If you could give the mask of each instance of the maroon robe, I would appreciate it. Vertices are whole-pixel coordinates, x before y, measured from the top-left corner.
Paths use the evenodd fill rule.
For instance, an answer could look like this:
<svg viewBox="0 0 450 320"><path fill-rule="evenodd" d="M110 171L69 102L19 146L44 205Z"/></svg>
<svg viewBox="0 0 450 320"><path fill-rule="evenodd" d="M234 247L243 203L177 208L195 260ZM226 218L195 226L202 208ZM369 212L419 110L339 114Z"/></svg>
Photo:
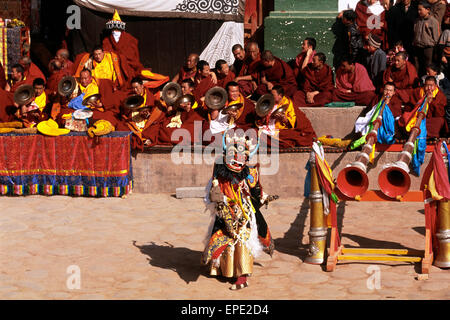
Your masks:
<svg viewBox="0 0 450 320"><path fill-rule="evenodd" d="M8 122L16 120L14 114L17 110L18 109L14 106L14 102L13 93L0 89L0 122Z"/></svg>
<svg viewBox="0 0 450 320"><path fill-rule="evenodd" d="M444 93L440 89L434 98L429 105L426 118L427 138L439 138L442 130L448 131L444 128L445 126L445 108L447 104L447 99ZM413 92L409 104L405 107L406 111L412 111L417 104L422 98L420 94L420 88L416 88ZM443 132L444 135L448 132Z"/></svg>
<svg viewBox="0 0 450 320"><path fill-rule="evenodd" d="M316 136L315 132L309 120L303 112L299 108L294 105L294 109L296 117L295 127L287 129L280 129L278 138L279 148L307 147L312 146L313 141ZM273 138L263 133L260 138L267 143L267 146L271 146Z"/></svg>
<svg viewBox="0 0 450 320"><path fill-rule="evenodd" d="M182 123L181 128L168 128L167 126L176 115L175 111L160 118L158 122L155 121L154 126L146 132L152 142L150 146L159 145L175 145L181 143L184 145L190 145L193 143L199 142L202 134L202 129L204 118L199 107L195 109L191 109L189 112L181 111L181 121ZM189 132L189 136L180 136L172 138L172 134L178 129L184 129ZM200 122L196 127L195 122ZM198 132L193 130L198 129ZM155 125L159 124L159 126Z"/></svg>
<svg viewBox="0 0 450 320"><path fill-rule="evenodd" d="M67 71L62 69L61 69L52 74L48 79L46 85L46 94L51 95L53 95L57 93L58 91L58 85L60 81L63 77L67 75Z"/></svg>
<svg viewBox="0 0 450 320"><path fill-rule="evenodd" d="M231 81L233 81L236 77L234 73L230 70L228 74L229 75L224 76L220 75L221 74L216 73L217 78L217 82L216 86L221 86L219 87L225 88L226 84Z"/></svg>
<svg viewBox="0 0 450 320"><path fill-rule="evenodd" d="M356 23L363 39L364 42L370 33L377 35L382 41L382 49L384 50L388 49L387 28L387 24L385 15L387 11L383 11L379 16L378 20L371 18L373 15L372 13L368 13L368 7L363 1L359 1L355 8L355 12L357 16ZM373 28L369 28L368 22L374 24ZM376 25L379 21L380 25ZM382 22L383 26L380 26Z"/></svg>
<svg viewBox="0 0 450 320"><path fill-rule="evenodd" d="M189 70L184 66L182 67L181 67L179 72L178 75L178 82L181 86L182 81L186 79L190 79L194 81L195 81L195 79L197 72L196 70Z"/></svg>
<svg viewBox="0 0 450 320"><path fill-rule="evenodd" d="M138 44L138 40L130 34L124 31L122 31L118 42L115 41L112 34L107 37L103 39L103 43L102 43L104 51L115 52L119 57L124 74L127 79L130 79L139 74L142 69L144 68L140 61L140 58Z"/></svg>
<svg viewBox="0 0 450 320"><path fill-rule="evenodd" d="M201 101L201 97L202 98L206 95L207 91L217 85L211 80L213 79L209 76L201 79L197 78L195 82L196 83L195 88L193 91L193 95L194 95L196 101Z"/></svg>
<svg viewBox="0 0 450 320"><path fill-rule="evenodd" d="M410 97L414 89L417 85L419 83L419 79L415 67L408 61L406 61L406 66L402 69L397 69L394 65L388 66L383 75L383 85L389 82L390 77L395 85L395 93L391 100L390 108L395 118L402 114L401 106L409 103Z"/></svg>
<svg viewBox="0 0 450 320"><path fill-rule="evenodd" d="M248 58L244 59L243 65L238 75L239 76L246 76L251 75L254 81L257 82L259 81L258 74L258 70L260 67L261 60L260 59L260 55L258 55L257 59L252 61ZM242 94L246 97L251 95L254 91L252 81L246 80L240 80L238 82L241 94Z"/></svg>
<svg viewBox="0 0 450 320"><path fill-rule="evenodd" d="M341 68L338 69L336 75L336 87L333 94L333 101L348 102L355 102L356 105L372 106L377 98L373 84L364 66L358 63L355 63L354 73L347 73ZM347 92L349 90L352 92Z"/></svg>
<svg viewBox="0 0 450 320"><path fill-rule="evenodd" d="M294 73L291 67L285 62L279 58L275 57L275 62L273 66L268 68L264 67L261 62L259 70L259 75L261 78L265 77L267 81L274 85L280 85L283 87L285 95L288 97L292 97L297 90L297 84ZM260 96L269 92L267 86L259 81L256 91Z"/></svg>
<svg viewBox="0 0 450 320"><path fill-rule="evenodd" d="M6 84L7 82L6 78L5 71L0 61L0 89L5 89Z"/></svg>
<svg viewBox="0 0 450 320"><path fill-rule="evenodd" d="M29 69L24 72L24 77L31 85L35 78L42 78L45 82L46 78L45 76L42 72L35 64L31 62Z"/></svg>
<svg viewBox="0 0 450 320"><path fill-rule="evenodd" d="M314 68L312 64L308 64L308 66L303 69L302 73L304 80L301 90L299 90L294 94L293 101L295 106L302 107L322 107L326 104L332 101L332 96L334 87L333 80L333 73L331 68L325 63L320 70ZM314 103L310 104L306 103L306 93L316 91L320 91L314 98Z"/></svg>

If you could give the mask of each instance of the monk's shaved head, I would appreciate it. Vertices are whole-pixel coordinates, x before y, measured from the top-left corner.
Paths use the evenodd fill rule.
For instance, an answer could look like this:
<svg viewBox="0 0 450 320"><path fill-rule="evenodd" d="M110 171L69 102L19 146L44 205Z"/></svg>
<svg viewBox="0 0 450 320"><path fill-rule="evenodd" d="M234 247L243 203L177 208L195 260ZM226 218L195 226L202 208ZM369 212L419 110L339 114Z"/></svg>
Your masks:
<svg viewBox="0 0 450 320"><path fill-rule="evenodd" d="M258 58L259 54L260 53L258 44L255 42L250 42L246 44L246 49L245 49L247 57L248 57L253 61L254 61Z"/></svg>
<svg viewBox="0 0 450 320"><path fill-rule="evenodd" d="M31 60L30 57L26 56L22 56L19 61L20 64L23 65L29 65L31 64Z"/></svg>
<svg viewBox="0 0 450 320"><path fill-rule="evenodd" d="M401 52L396 53L395 57L396 55L396 57L400 57L404 60L406 61L407 59L407 55L406 53L401 51Z"/></svg>
<svg viewBox="0 0 450 320"><path fill-rule="evenodd" d="M56 56L59 57L61 57L65 59L68 59L69 57L69 52L68 50L63 48L64 49L60 49L56 52Z"/></svg>
<svg viewBox="0 0 450 320"><path fill-rule="evenodd" d="M186 61L186 67L190 69L196 68L197 64L199 61L199 55L196 53L191 53L188 57Z"/></svg>
<svg viewBox="0 0 450 320"><path fill-rule="evenodd" d="M266 61L273 61L275 59L273 54L270 50L266 50L262 53L261 58L261 60Z"/></svg>

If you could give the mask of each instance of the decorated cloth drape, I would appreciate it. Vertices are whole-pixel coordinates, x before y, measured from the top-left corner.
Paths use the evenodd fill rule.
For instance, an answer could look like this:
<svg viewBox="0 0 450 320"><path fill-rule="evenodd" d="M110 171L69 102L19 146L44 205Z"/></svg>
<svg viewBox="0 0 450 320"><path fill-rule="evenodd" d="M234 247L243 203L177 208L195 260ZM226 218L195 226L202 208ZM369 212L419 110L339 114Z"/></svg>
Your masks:
<svg viewBox="0 0 450 320"><path fill-rule="evenodd" d="M128 194L132 189L131 132L113 132L99 138L98 143L83 132L72 132L67 135L54 137L37 134L0 134L0 141L0 195L27 195L32 194L90 196L113 196L117 197Z"/></svg>
<svg viewBox="0 0 450 320"><path fill-rule="evenodd" d="M409 113L404 113L403 117L404 117L405 128L407 132L410 132L416 125L419 113L423 112L425 116L421 122L419 127L420 131L415 141L415 145L412 159L411 164L413 171L418 175L420 175L420 168L424 161L426 146L427 129L426 128L426 117L429 107L426 97L424 95L423 89L421 89L421 96L423 97L417 104L413 111ZM438 92L437 88L433 93L434 98Z"/></svg>
<svg viewBox="0 0 450 320"><path fill-rule="evenodd" d="M337 210L336 205L339 200L337 196L334 191L336 185L334 180L332 171L324 156L324 150L322 144L319 142L313 142L312 148L315 154L315 161L317 174L323 197L323 205L324 213L327 217L327 221L328 227L332 227L337 229ZM337 240L335 243L335 251L340 245L340 239L338 234L337 236ZM311 175L309 171L306 177L310 179Z"/></svg>
<svg viewBox="0 0 450 320"><path fill-rule="evenodd" d="M355 141L353 141L349 148L352 150L359 147L367 142L367 136L374 126L376 120L380 114L382 105L384 100L380 100L379 103L370 110L365 117L358 118L355 124L355 132L361 132L362 137ZM393 144L395 141L394 134L395 136L395 120L393 115L387 103L383 111L382 117L382 121L381 125L378 130L377 135L377 142L383 144ZM369 157L370 162L373 162L374 156L375 148L372 148L372 151Z"/></svg>
<svg viewBox="0 0 450 320"><path fill-rule="evenodd" d="M181 18L204 19L210 19L229 20L243 22L245 4L245 0L154 0L150 1L146 0L78 0L73 1L78 5L86 7L94 10L113 13L116 8L119 14L141 16L164 18Z"/></svg>
<svg viewBox="0 0 450 320"><path fill-rule="evenodd" d="M18 62L21 56L20 45L21 27L8 28L4 27L0 27L0 61L5 71L5 76L12 72L11 67Z"/></svg>
<svg viewBox="0 0 450 320"><path fill-rule="evenodd" d="M426 228L431 231L432 243L433 249L436 250L438 246L438 243L436 235L437 228L436 221L437 213L439 209L438 201L443 200L450 200L450 186L448 169L444 161L441 149L443 146L446 157L450 157L450 153L445 142L440 141L436 144L430 161L424 172L420 187L424 194L425 208L425 214Z"/></svg>

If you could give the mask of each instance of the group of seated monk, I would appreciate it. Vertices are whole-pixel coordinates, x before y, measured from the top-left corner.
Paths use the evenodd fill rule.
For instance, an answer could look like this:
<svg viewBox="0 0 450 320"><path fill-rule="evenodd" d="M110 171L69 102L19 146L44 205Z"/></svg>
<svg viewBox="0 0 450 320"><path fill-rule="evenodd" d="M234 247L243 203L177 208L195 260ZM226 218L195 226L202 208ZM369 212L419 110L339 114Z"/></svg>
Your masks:
<svg viewBox="0 0 450 320"><path fill-rule="evenodd" d="M49 65L50 76L47 80L28 57L23 57L18 64L13 66L11 75L0 90L0 122L22 121L25 127L33 127L40 121L53 118L62 128L72 122L75 110L88 110L88 123L92 124L99 120L108 120L117 131L133 131L133 149L143 150L144 146L171 145L182 143L209 143L230 128L255 129L268 145L278 144L281 148L301 146L311 146L316 135L309 120L300 109L306 107L320 107L332 102L353 102L357 105L371 107L383 98L386 86L395 92L389 98L389 106L397 121L404 113L412 110L423 97L427 96L429 107L427 123L429 137L438 137L448 132L444 117L447 101L433 77L427 77L422 88L414 67L402 52L396 54L394 61L383 73L383 88L375 88L364 66L354 61L351 56L344 56L334 78L332 67L327 64L325 54L315 51L315 40L309 37L304 40L301 52L296 59L293 67L267 50L260 53L258 43L250 42L244 47L239 44L232 46L235 62L231 66L224 60L217 60L213 68L195 52L189 55L185 64L169 83L169 77L152 72L140 63L137 40L125 31L117 17L110 25L113 33L89 53L78 54L73 64L66 49L59 50ZM14 92L24 84L32 84L35 98L20 106L14 99ZM225 101L219 107L206 98L212 92L221 94ZM74 86L68 93L60 89L61 83L69 81L70 77L74 79ZM174 100L164 94L164 89L171 86L172 90L179 91Z"/></svg>

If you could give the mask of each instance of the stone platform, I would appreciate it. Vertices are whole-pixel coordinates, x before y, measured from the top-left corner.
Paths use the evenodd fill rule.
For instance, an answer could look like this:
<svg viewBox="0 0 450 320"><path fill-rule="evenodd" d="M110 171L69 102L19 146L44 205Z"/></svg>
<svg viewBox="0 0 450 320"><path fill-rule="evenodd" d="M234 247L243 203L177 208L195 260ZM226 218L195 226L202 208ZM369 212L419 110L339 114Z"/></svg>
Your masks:
<svg viewBox="0 0 450 320"><path fill-rule="evenodd" d="M171 147L149 149L133 158L134 192L141 193L170 193L175 194L177 188L190 187L200 187L205 186L211 177L214 157L210 157L200 148L191 153L171 154ZM309 148L304 148L304 152L282 152L277 155L259 158L262 170L261 180L267 193L277 194L283 197L294 197L303 196L305 179L307 172L305 168L310 156ZM352 136L355 121L363 111L364 107L357 106L350 108L301 108L309 118L318 137L331 134L334 138L347 138ZM369 189L378 189L378 175L383 165L387 163L396 162L400 152L376 152L375 163L368 168L369 184ZM346 165L354 161L359 152L342 152L338 149L337 152L326 152L326 159L332 169L335 178ZM411 175L411 190L419 190L421 178ZM422 168L422 174L431 157L431 153L427 153ZM176 164L185 156L184 163Z"/></svg>
<svg viewBox="0 0 450 320"><path fill-rule="evenodd" d="M206 186L212 174L213 165L205 163L194 164L195 159L199 160L201 153L192 153L188 158L191 164L175 164L171 158L171 153L159 151L150 153L142 153L133 158L134 185L133 192L138 193L170 193L175 194L177 188ZM265 192L271 194L277 194L282 197L298 197L303 196L305 179L307 172L305 168L310 156L310 152L300 153L282 153L270 159L270 163L261 166L261 179ZM383 165L397 160L400 152L376 152L374 166L368 168L369 189L378 189L378 175ZM326 153L325 157L332 169L335 179L346 165L353 162L359 152L347 152L343 153ZM411 175L411 190L419 190L420 183L422 176L418 177ZM421 174L431 158L431 153L427 153L421 170Z"/></svg>

